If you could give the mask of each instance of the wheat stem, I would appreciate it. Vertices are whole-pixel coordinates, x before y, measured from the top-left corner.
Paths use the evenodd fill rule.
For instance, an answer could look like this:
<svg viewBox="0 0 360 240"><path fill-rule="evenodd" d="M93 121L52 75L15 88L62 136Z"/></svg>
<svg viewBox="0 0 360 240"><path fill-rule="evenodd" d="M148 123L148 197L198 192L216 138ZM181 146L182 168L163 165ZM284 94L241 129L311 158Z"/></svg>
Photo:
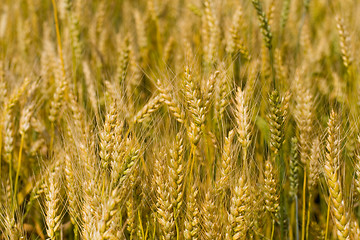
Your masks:
<svg viewBox="0 0 360 240"><path fill-rule="evenodd" d="M3 137L2 131L3 129L3 118L1 114L0 123L0 179L2 179L2 162L1 160L2 156L1 158L2 154L2 147L3 143L2 145Z"/></svg>
<svg viewBox="0 0 360 240"><path fill-rule="evenodd" d="M306 218L305 220L306 214L306 184L307 180L306 167L304 169L304 176L302 198L303 205L302 212L302 232L301 239L304 240L305 238L305 230Z"/></svg>
<svg viewBox="0 0 360 240"><path fill-rule="evenodd" d="M298 198L299 197L295 196L295 212L296 210L295 215L295 223L296 229L295 227L296 231L296 240L299 240L299 229L298 225L299 227L298 211Z"/></svg>
<svg viewBox="0 0 360 240"><path fill-rule="evenodd" d="M325 240L329 239L328 238L329 227L330 213L330 207L331 209L330 205L331 197L329 193L328 202L327 212L326 219L326 225L325 236Z"/></svg>
<svg viewBox="0 0 360 240"><path fill-rule="evenodd" d="M51 136L49 150L49 154L51 155L52 153L54 141L55 130L54 126L54 122L51 122L51 126L50 135Z"/></svg>
<svg viewBox="0 0 360 240"><path fill-rule="evenodd" d="M56 5L55 0L52 0L53 10L55 23L56 31L57 41L59 53L61 64L63 77L65 80L66 75L65 70L64 57L63 59L62 47L60 33L58 20L57 13L57 9Z"/></svg>
<svg viewBox="0 0 360 240"><path fill-rule="evenodd" d="M308 207L307 216L306 231L305 239L308 239L309 231L310 224L311 210L312 205L311 202L312 198L312 194L310 191L308 199Z"/></svg>
<svg viewBox="0 0 360 240"><path fill-rule="evenodd" d="M273 240L274 236L275 224L275 219L272 220L271 231L271 235L270 239Z"/></svg>
<svg viewBox="0 0 360 240"><path fill-rule="evenodd" d="M16 199L17 194L17 190L19 175L21 166L22 158L22 153L23 149L24 141L25 134L21 134L21 139L19 153L18 163L16 175L15 180L15 185L14 190L15 200L17 203L17 197Z"/></svg>

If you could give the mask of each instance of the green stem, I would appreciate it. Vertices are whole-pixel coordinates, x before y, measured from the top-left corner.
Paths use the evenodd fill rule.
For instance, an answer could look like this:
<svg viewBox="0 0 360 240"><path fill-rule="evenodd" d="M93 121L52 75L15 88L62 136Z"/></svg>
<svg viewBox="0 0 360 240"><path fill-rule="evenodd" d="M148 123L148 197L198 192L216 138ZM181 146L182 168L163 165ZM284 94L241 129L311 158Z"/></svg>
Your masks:
<svg viewBox="0 0 360 240"><path fill-rule="evenodd" d="M327 212L326 225L325 236L325 240L329 239L328 238L329 223L330 213L330 204L331 198L329 193L328 206Z"/></svg>
<svg viewBox="0 0 360 240"><path fill-rule="evenodd" d="M295 205L294 200L291 204L290 215L290 219L289 234L289 240L294 240L293 227L295 224L294 225L295 219Z"/></svg>
<svg viewBox="0 0 360 240"><path fill-rule="evenodd" d="M175 219L175 224L177 236L176 239L179 240L180 233L178 223Z"/></svg>
<svg viewBox="0 0 360 240"><path fill-rule="evenodd" d="M284 163L283 152L284 151L280 151L276 158L277 158L277 163L279 167L280 171L279 177L280 193L280 213L279 211L280 217L280 222L281 240L283 240L285 237L286 232L285 234L284 220L286 216L286 210L284 194L282 184L285 173L285 171L284 164L281 163Z"/></svg>
<svg viewBox="0 0 360 240"><path fill-rule="evenodd" d="M78 228L77 224L74 224L74 240L78 240L79 236L78 232Z"/></svg>
<svg viewBox="0 0 360 240"><path fill-rule="evenodd" d="M2 136L3 138L2 133L2 129L3 125L2 124L3 122L1 118L0 131L0 182L2 178L2 168L1 170L2 166L1 164L2 160Z"/></svg>
<svg viewBox="0 0 360 240"><path fill-rule="evenodd" d="M274 58L273 51L270 47L268 50L269 50L269 58L272 74L273 89L276 89L276 74L274 64Z"/></svg>
<svg viewBox="0 0 360 240"><path fill-rule="evenodd" d="M274 234L275 225L275 221L273 218L272 222L271 233L271 238L269 239L273 240Z"/></svg>
<svg viewBox="0 0 360 240"><path fill-rule="evenodd" d="M50 157L52 154L54 140L55 130L54 126L54 122L51 122L51 137L49 151Z"/></svg>
<svg viewBox="0 0 360 240"><path fill-rule="evenodd" d="M302 238L300 239L304 240L305 238L305 229L306 219L305 221L306 213L306 185L307 177L306 168L305 166L304 173L303 190L303 199L302 203L303 201L302 218Z"/></svg>
<svg viewBox="0 0 360 240"><path fill-rule="evenodd" d="M189 175L190 180L189 182L191 185L192 180L193 174L192 175L195 159L195 148L196 148L194 144L192 142L191 146L190 157L191 157L190 170L189 172L190 176Z"/></svg>
<svg viewBox="0 0 360 240"><path fill-rule="evenodd" d="M73 39L71 36L71 41L72 59L72 70L73 84L75 96L79 96L77 94L77 75L76 77L77 61L75 52L75 48ZM70 24L72 24L73 18L72 14L71 12L68 21L69 19Z"/></svg>
<svg viewBox="0 0 360 240"><path fill-rule="evenodd" d="M101 196L104 197L106 196L104 196L105 190L105 173L104 175L103 182L102 183L102 187Z"/></svg>
<svg viewBox="0 0 360 240"><path fill-rule="evenodd" d="M7 153L7 156L9 164L9 178L11 191L12 195L11 193L12 198L12 202L11 207L12 205L12 209L14 212L14 198L13 185L12 172L13 166L12 161L12 157L11 153Z"/></svg>
<svg viewBox="0 0 360 240"><path fill-rule="evenodd" d="M74 55L76 54L72 53L74 54L73 57L72 66L73 64L72 68L73 84L74 88L74 92L76 96L78 96L77 87L77 80L76 71L77 67L76 58Z"/></svg>
<svg viewBox="0 0 360 240"><path fill-rule="evenodd" d="M140 231L143 239L145 239L145 235L142 222L140 208L138 208L138 216L140 228Z"/></svg>
<svg viewBox="0 0 360 240"><path fill-rule="evenodd" d="M244 87L242 83L240 83L240 54L232 54L233 68L234 76L234 80L235 82L239 87L240 85L242 90L243 88Z"/></svg>
<svg viewBox="0 0 360 240"><path fill-rule="evenodd" d="M15 202L17 202L17 190L19 175L21 166L22 158L22 153L24 141L25 134L21 134L21 140L19 153L18 164L16 174L15 183L14 192L15 198Z"/></svg>
<svg viewBox="0 0 360 240"><path fill-rule="evenodd" d="M298 225L299 227L298 212L298 198L299 197L295 196L295 211L296 211L295 215L296 215L295 219L296 225L295 223L296 227L296 240L299 240L299 229Z"/></svg>
<svg viewBox="0 0 360 240"><path fill-rule="evenodd" d="M56 5L55 0L52 0L53 10L55 23L56 31L57 41L59 53L61 63L61 67L64 80L66 78L66 74L65 69L64 60L62 52L62 48L61 39L60 33L58 20L57 13L57 9Z"/></svg>
<svg viewBox="0 0 360 240"><path fill-rule="evenodd" d="M243 150L242 158L243 156L243 163L242 163L245 170L248 170L246 174L247 175L251 172L251 168L250 170L248 165L247 158L247 147L243 147L242 151ZM245 176L248 178L251 176Z"/></svg>
<svg viewBox="0 0 360 240"><path fill-rule="evenodd" d="M307 217L306 232L306 239L310 239L308 237L310 222L311 210L311 202L312 196L311 192L309 193L308 206Z"/></svg>

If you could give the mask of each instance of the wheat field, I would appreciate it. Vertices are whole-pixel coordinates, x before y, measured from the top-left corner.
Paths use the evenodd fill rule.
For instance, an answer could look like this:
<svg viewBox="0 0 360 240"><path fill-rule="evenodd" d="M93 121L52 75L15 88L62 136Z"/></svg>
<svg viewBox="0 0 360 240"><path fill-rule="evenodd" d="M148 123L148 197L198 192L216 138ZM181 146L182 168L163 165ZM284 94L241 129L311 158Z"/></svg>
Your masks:
<svg viewBox="0 0 360 240"><path fill-rule="evenodd" d="M127 239L132 240L244 239L295 240L315 239L360 240L360 71L356 56L360 55L359 34L360 2L346 0L40 0L0 0L0 240L26 239L75 240Z"/></svg>

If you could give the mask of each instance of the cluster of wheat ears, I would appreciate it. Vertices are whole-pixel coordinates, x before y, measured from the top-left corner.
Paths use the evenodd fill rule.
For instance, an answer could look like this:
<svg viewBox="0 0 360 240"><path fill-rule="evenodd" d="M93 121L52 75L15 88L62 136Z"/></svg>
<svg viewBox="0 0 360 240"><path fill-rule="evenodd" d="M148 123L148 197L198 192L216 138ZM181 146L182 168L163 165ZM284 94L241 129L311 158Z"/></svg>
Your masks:
<svg viewBox="0 0 360 240"><path fill-rule="evenodd" d="M177 239L288 239L292 240L319 239L360 239L360 101L359 68L355 56L360 54L357 34L360 30L357 17L360 12L359 1L339 0L127 0L108 1L102 0L0 0L0 239L58 239L90 240L109 239Z"/></svg>

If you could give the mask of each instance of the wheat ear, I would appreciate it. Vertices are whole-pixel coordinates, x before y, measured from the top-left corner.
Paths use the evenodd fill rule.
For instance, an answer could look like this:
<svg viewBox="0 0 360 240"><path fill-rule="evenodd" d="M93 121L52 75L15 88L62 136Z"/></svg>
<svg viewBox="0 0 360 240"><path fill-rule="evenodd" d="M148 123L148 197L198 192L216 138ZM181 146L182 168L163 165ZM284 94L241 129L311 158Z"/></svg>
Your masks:
<svg viewBox="0 0 360 240"><path fill-rule="evenodd" d="M198 195L199 192L195 184L191 186L191 191L187 197L187 217L185 221L184 238L184 239L189 240L194 240L199 238L200 225L199 218L199 210L197 201Z"/></svg>
<svg viewBox="0 0 360 240"><path fill-rule="evenodd" d="M232 162L233 158L232 152L233 146L233 142L232 144L235 135L235 131L234 130L230 130L227 137L225 137L225 141L221 158L219 174L219 178L216 183L216 188L222 195L224 192L229 186L230 185L230 181L229 181L231 172L234 163Z"/></svg>
<svg viewBox="0 0 360 240"><path fill-rule="evenodd" d="M217 46L219 38L219 33L218 22L214 13L214 1L210 0L206 0L205 3L205 7L204 11L206 19L207 29L209 31L207 34L209 37L208 45L206 47L206 53L205 57L206 63L207 63L211 66L215 63L217 56Z"/></svg>
<svg viewBox="0 0 360 240"><path fill-rule="evenodd" d="M233 191L233 195L230 204L230 208L229 221L232 227L231 239L236 240L245 238L248 226L247 217L248 211L246 206L250 203L250 198L248 186L244 176L241 176L238 181L238 182Z"/></svg>
<svg viewBox="0 0 360 240"><path fill-rule="evenodd" d="M58 166L54 166L56 167L50 172L46 187L46 203L45 201L46 209L46 223L47 227L46 231L48 236L51 240L55 240L56 238L57 233L60 227L61 221L61 216L58 211L59 210L60 198L59 174L59 171Z"/></svg>
<svg viewBox="0 0 360 240"><path fill-rule="evenodd" d="M332 109L328 123L328 127L327 132L328 133L326 147L326 158L324 168L330 195L328 203L331 209L331 212L335 223L336 231L339 240L349 240L350 238L349 234L350 230L348 215L345 209L345 204L337 168L339 163L340 153L340 141L338 133L339 127L336 122L336 114Z"/></svg>
<svg viewBox="0 0 360 240"><path fill-rule="evenodd" d="M348 69L351 67L353 60L350 49L349 50L351 39L349 33L346 28L345 25L344 21L341 17L337 16L336 19L337 24L336 25L340 39L340 46L343 62L343 63L347 70Z"/></svg>
<svg viewBox="0 0 360 240"><path fill-rule="evenodd" d="M260 0L252 0L253 6L255 7L258 17L262 34L263 34L264 40L266 47L270 50L272 47L272 35L268 18L267 18L265 13L260 2Z"/></svg>
<svg viewBox="0 0 360 240"><path fill-rule="evenodd" d="M244 99L244 94L242 90L238 86L236 97L236 106L235 111L237 127L236 129L239 137L239 141L243 149L245 152L250 143L250 116L247 104ZM245 156L246 158L246 153Z"/></svg>
<svg viewBox="0 0 360 240"><path fill-rule="evenodd" d="M110 106L108 111L105 117L105 122L102 130L99 134L100 140L100 150L99 154L101 161L101 166L105 169L106 169L110 166L111 160L111 154L113 150L114 145L113 138L114 130L114 126L116 119L116 115L117 111L115 101L110 105Z"/></svg>
<svg viewBox="0 0 360 240"><path fill-rule="evenodd" d="M270 160L266 160L265 167L265 199L266 209L271 215L274 220L276 218L279 211L279 199L278 186L276 172L273 166L273 164Z"/></svg>
<svg viewBox="0 0 360 240"><path fill-rule="evenodd" d="M203 221L204 235L206 239L220 239L221 228L220 227L219 220L219 215L217 214L217 210L212 190L210 188L209 192L206 193L205 198L203 204Z"/></svg>
<svg viewBox="0 0 360 240"><path fill-rule="evenodd" d="M356 153L356 157L354 167L355 177L354 181L356 190L360 193L360 153L358 150ZM358 136L357 142L360 143L360 136Z"/></svg>
<svg viewBox="0 0 360 240"><path fill-rule="evenodd" d="M160 97L161 97L163 102L167 105L170 111L174 116L176 120L180 123L184 123L185 121L185 114L184 112L179 105L174 99L171 95L168 89L163 86L160 80L157 81L158 88L160 92Z"/></svg>
<svg viewBox="0 0 360 240"><path fill-rule="evenodd" d="M161 97L158 95L150 100L147 104L145 104L143 108L135 115L133 119L133 123L141 123L147 121L152 113L159 109L160 106L162 101Z"/></svg>
<svg viewBox="0 0 360 240"><path fill-rule="evenodd" d="M173 206L174 211L174 215L175 221L179 214L180 209L183 203L183 195L184 173L183 161L184 157L184 146L182 137L179 132L176 137L176 142L174 148L170 150L170 156L169 173L171 181L170 186L171 201Z"/></svg>
<svg viewBox="0 0 360 240"><path fill-rule="evenodd" d="M65 184L67 194L68 202L68 206L70 217L71 222L74 226L75 227L74 232L75 235L77 235L78 225L80 218L79 214L80 212L78 201L79 201L77 192L78 188L74 173L75 173L74 162L73 164L72 160L68 154L65 154L65 164L64 169L65 179L66 183Z"/></svg>
<svg viewBox="0 0 360 240"><path fill-rule="evenodd" d="M173 239L175 234L174 229L175 224L174 223L174 216L173 207L171 201L171 196L169 190L169 185L167 180L165 176L166 176L165 168L164 164L160 159L156 159L155 166L155 181L157 185L156 187L157 197L157 219L161 229L162 239L168 240Z"/></svg>
<svg viewBox="0 0 360 240"><path fill-rule="evenodd" d="M189 137L192 143L196 146L200 140L200 137L203 131L201 130L205 120L205 113L203 105L200 96L199 88L195 83L193 76L191 75L189 67L185 67L185 75L184 80L186 101L188 102L189 110L191 114L190 128L188 132Z"/></svg>

